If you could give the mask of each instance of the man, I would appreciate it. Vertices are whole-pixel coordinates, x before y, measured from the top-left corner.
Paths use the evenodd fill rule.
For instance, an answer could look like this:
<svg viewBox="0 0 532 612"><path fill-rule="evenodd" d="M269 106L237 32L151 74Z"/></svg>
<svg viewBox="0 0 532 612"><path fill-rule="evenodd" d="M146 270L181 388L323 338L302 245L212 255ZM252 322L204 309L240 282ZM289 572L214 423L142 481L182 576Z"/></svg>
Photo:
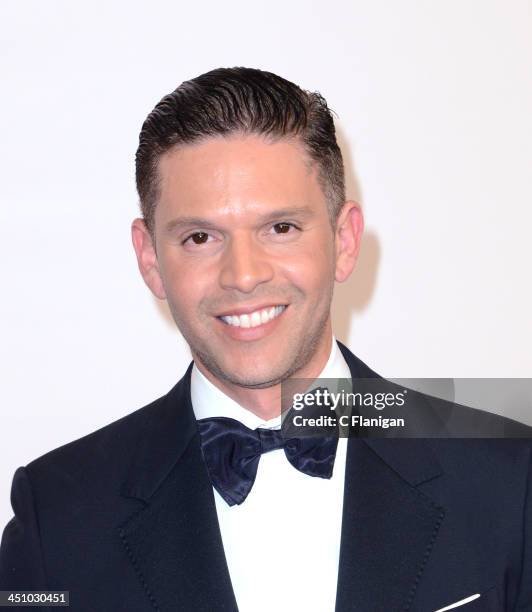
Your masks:
<svg viewBox="0 0 532 612"><path fill-rule="evenodd" d="M333 337L330 309L334 283L348 279L358 255L363 224L360 206L345 199L342 157L336 142L333 120L324 99L270 73L237 67L215 70L183 84L159 102L143 125L137 156L137 183L143 216L132 223L132 237L140 271L152 294L167 300L178 328L188 342L194 359L183 378L164 397L108 426L37 459L15 473L12 496L15 516L4 532L0 556L0 588L14 590L69 590L72 609L85 611L222 610L417 611L459 608L465 610L532 610L532 554L531 445L528 440L390 439L324 438L306 455L280 441L280 385L290 377L370 379L378 376Z"/></svg>

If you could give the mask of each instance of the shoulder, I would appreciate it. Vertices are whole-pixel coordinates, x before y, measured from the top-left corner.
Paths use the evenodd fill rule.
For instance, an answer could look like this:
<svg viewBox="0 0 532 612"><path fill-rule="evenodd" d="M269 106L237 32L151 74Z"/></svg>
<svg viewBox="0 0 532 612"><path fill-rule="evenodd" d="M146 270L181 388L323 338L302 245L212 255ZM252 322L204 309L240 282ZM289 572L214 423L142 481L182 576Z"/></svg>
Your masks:
<svg viewBox="0 0 532 612"><path fill-rule="evenodd" d="M98 482L113 481L124 477L130 463L132 455L142 437L144 431L155 421L159 420L167 408L169 392L135 411L80 438L52 450L28 463L25 467L29 480L45 490L52 486L61 489L70 488L73 483L92 484Z"/></svg>
<svg viewBox="0 0 532 612"><path fill-rule="evenodd" d="M413 438L417 437L470 438L491 438L532 439L532 427L528 425L507 417L480 409L471 407L436 397L420 391L404 387L395 381L386 379L372 369L339 341L336 341L349 367L352 379L356 381L360 389L374 393L392 391L408 392L408 397L405 396L405 401L397 406L387 406L382 415L396 418L405 417L406 427L398 433L398 437ZM394 437L394 433L389 431L390 437ZM363 416L376 416L368 414Z"/></svg>
<svg viewBox="0 0 532 612"><path fill-rule="evenodd" d="M410 390L410 398L408 404L412 409L412 414L419 418L430 415L431 430L426 433L438 437L457 438L506 439L532 439L532 427L526 424L507 417L478 408L468 406Z"/></svg>
<svg viewBox="0 0 532 612"><path fill-rule="evenodd" d="M387 417L405 417L406 427L397 433L391 429L380 431L369 430L362 436L371 438L370 445L379 453L399 465L419 465L434 459L447 472L470 482L473 478L480 482L497 480L501 485L520 482L521 486L531 474L532 442L532 427L515 420L483 410L462 405L409 389L410 399L403 407L386 408ZM340 342L337 342L350 368L353 379L363 379L371 390L403 388L378 374Z"/></svg>
<svg viewBox="0 0 532 612"><path fill-rule="evenodd" d="M493 438L443 439L431 439L430 444L431 450L447 473L468 474L485 481L493 487L497 480L507 483L513 481L516 476L524 477L529 473L532 456L532 440L528 438Z"/></svg>

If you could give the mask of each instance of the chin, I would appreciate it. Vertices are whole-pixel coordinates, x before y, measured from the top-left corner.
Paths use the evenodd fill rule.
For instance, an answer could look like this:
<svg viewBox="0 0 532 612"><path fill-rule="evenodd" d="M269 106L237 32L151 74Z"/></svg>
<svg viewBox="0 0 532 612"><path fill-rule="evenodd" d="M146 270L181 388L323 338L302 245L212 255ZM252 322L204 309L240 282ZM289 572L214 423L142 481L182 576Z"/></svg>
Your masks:
<svg viewBox="0 0 532 612"><path fill-rule="evenodd" d="M226 360L220 362L219 373L229 382L236 385L249 388L267 388L279 383L287 377L288 368L281 365L277 359L276 367L266 367L262 366L254 367L250 360L243 359L242 361L238 360Z"/></svg>
<svg viewBox="0 0 532 612"><path fill-rule="evenodd" d="M283 377L278 371L264 371L250 370L244 371L240 370L238 372L234 369L224 371L226 379L233 384L248 388L265 388L270 387L278 383Z"/></svg>
<svg viewBox="0 0 532 612"><path fill-rule="evenodd" d="M253 367L254 360L247 359L243 356L232 355L227 352L219 351L205 350L203 346L190 344L191 350L194 359L199 360L208 371L216 378L231 384L246 387L255 387L257 384L262 385L268 378L269 373L264 371L261 367Z"/></svg>

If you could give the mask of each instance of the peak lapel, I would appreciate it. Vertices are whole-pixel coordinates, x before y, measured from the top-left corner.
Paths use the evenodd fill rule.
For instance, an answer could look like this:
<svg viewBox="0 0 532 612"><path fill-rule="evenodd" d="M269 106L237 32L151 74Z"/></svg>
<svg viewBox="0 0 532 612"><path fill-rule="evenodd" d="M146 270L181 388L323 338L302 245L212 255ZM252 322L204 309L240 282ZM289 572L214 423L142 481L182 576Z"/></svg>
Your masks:
<svg viewBox="0 0 532 612"><path fill-rule="evenodd" d="M409 610L414 596L418 581L421 577L444 515L443 509L438 506L390 466L373 447L379 445L383 455L389 457L399 452L398 445L413 457L421 458L424 451L420 446L423 440L363 440L351 438L348 445L337 598L336 612L372 612L376 610Z"/></svg>
<svg viewBox="0 0 532 612"><path fill-rule="evenodd" d="M444 510L416 487L442 474L441 469L424 439L364 439L350 438L348 442L336 611L372 612L376 610L409 610L444 515ZM377 376L344 346L338 343L354 377L368 378Z"/></svg>
<svg viewBox="0 0 532 612"><path fill-rule="evenodd" d="M128 556L147 595L147 609L161 610L236 611L237 607L226 562L211 483L203 461L197 428L190 399L190 384L191 364L183 378L162 401L147 423L127 480L122 489L123 495L143 500L144 507L119 528L119 534Z"/></svg>

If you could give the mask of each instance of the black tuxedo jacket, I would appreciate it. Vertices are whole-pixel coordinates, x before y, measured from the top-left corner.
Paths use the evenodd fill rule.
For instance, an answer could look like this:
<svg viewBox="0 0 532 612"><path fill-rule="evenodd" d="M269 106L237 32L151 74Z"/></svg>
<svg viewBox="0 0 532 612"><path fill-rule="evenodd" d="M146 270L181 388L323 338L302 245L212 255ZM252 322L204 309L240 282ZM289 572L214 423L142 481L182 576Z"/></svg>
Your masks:
<svg viewBox="0 0 532 612"><path fill-rule="evenodd" d="M191 364L185 375L168 394L149 405L89 435L46 454L15 472L12 491L13 518L4 530L0 551L0 590L69 590L71 610L99 612L198 611L212 612L237 610L221 539L212 487L203 461L190 395ZM532 508L531 441L526 439L349 439L348 444L336 611L343 612L434 611L479 593L480 597L455 609L459 612L532 611ZM354 378L377 375L339 343ZM530 428L523 428L523 437L530 437ZM321 563L319 557L305 562Z"/></svg>

